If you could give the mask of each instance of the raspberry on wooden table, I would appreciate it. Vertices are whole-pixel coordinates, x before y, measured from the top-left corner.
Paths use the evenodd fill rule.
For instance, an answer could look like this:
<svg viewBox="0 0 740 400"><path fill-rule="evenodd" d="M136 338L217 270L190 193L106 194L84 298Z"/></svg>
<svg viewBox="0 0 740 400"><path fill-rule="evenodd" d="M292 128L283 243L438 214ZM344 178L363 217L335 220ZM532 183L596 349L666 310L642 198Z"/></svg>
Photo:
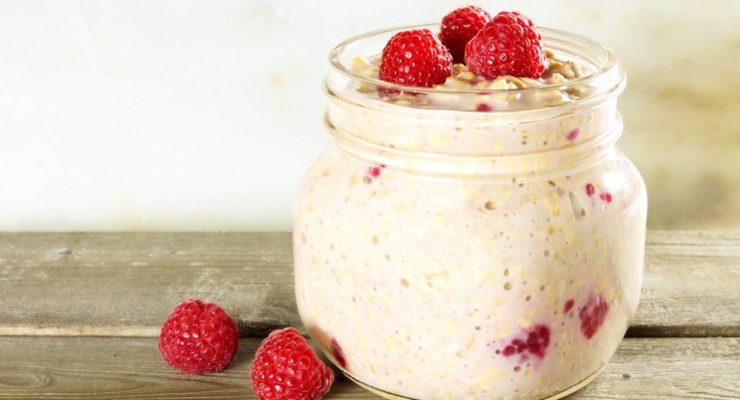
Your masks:
<svg viewBox="0 0 740 400"><path fill-rule="evenodd" d="M260 400L319 400L329 391L334 379L334 374L331 368L322 362L304 338L292 327L274 331L262 342L256 354L251 369L252 387Z"/></svg>
<svg viewBox="0 0 740 400"><path fill-rule="evenodd" d="M485 24L491 20L491 16L488 12L477 6L467 6L455 10L446 15L442 20L440 27L439 39L448 49L452 56L455 63L464 63L465 47L468 42L482 29Z"/></svg>
<svg viewBox="0 0 740 400"><path fill-rule="evenodd" d="M509 75L520 77L540 78L545 68L545 55L541 40L541 36L532 21L517 12L501 12L489 22L467 43L465 51L465 61L469 70L488 79L493 79L503 75Z"/></svg>
<svg viewBox="0 0 740 400"><path fill-rule="evenodd" d="M411 86L428 87L445 82L446 78L452 74L452 57L446 47L440 44L429 29L415 29L397 33L391 38L383 49L379 72L380 79L387 82Z"/></svg>
<svg viewBox="0 0 740 400"><path fill-rule="evenodd" d="M180 304L170 313L162 327L158 343L159 349L165 361L172 367L186 373L193 374L201 374L222 371L231 363L238 349L239 341L239 335L237 326L233 319L218 305L195 299L191 299Z"/></svg>

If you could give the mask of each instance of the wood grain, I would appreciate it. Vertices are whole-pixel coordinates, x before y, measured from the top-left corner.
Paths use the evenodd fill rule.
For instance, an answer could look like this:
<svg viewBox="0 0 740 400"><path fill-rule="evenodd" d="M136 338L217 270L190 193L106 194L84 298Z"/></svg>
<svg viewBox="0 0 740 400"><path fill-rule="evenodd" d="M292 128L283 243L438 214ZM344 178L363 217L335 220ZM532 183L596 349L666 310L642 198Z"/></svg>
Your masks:
<svg viewBox="0 0 740 400"><path fill-rule="evenodd" d="M272 328L300 324L295 304L293 290L291 237L285 233L79 233L73 234L19 233L15 234L0 234L0 291L3 305L0 309L0 335L41 335L158 336L161 323L174 306L186 298L196 297L218 302L238 320L242 335L262 336Z"/></svg>
<svg viewBox="0 0 740 400"><path fill-rule="evenodd" d="M249 364L260 339L243 339L234 365L223 373L207 376L187 376L169 369L160 358L154 338L74 337L0 337L0 399L41 399L45 398L86 399L111 399L125 397L131 399L232 399L253 399L249 381ZM668 339L636 338L625 340L612 361L597 380L569 399L719 399L740 398L740 338L708 338L702 339L672 338ZM342 379L335 384L329 399L379 399L357 386Z"/></svg>
<svg viewBox="0 0 740 400"><path fill-rule="evenodd" d="M239 322L242 336L261 336L274 327L300 324L293 296L291 239L288 233L0 233L0 335L76 335L145 337L158 335L159 326L173 306L188 297L198 297L221 303ZM628 336L740 336L740 231L734 232L649 232L647 246L645 284L640 308Z"/></svg>
<svg viewBox="0 0 740 400"><path fill-rule="evenodd" d="M627 335L635 337L695 337L716 336L735 337L740 336L740 231L729 232L725 231L659 231L648 233L646 252L646 266L641 303Z"/></svg>

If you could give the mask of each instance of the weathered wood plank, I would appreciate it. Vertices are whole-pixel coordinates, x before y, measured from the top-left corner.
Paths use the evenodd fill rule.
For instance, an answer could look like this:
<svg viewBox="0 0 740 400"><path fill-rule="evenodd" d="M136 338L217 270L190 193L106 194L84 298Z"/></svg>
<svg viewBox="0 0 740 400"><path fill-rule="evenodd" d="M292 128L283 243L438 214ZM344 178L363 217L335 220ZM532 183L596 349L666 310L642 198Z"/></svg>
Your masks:
<svg viewBox="0 0 740 400"><path fill-rule="evenodd" d="M220 303L238 319L243 336L260 336L273 327L300 324L293 297L291 242L289 233L1 233L0 241L0 335L45 335L156 336L161 322L174 305L187 297L199 297ZM641 304L629 336L740 336L740 239L739 232L650 232L648 238L645 287Z"/></svg>
<svg viewBox="0 0 740 400"><path fill-rule="evenodd" d="M50 398L111 399L115 398L152 399L211 398L215 399L246 398L253 399L249 381L249 367L259 339L243 339L240 351L233 366L222 373L209 376L187 376L171 370L161 361L154 338L48 337L0 337L0 399L37 399ZM626 339L613 360L598 379L570 399L717 399L740 398L740 338L671 339L637 338ZM339 380L328 399L377 399L379 398L344 380Z"/></svg>
<svg viewBox="0 0 740 400"><path fill-rule="evenodd" d="M648 233L646 253L646 267L642 300L627 336L642 336L669 337L740 336L740 231L683 231L664 231Z"/></svg>
<svg viewBox="0 0 740 400"><path fill-rule="evenodd" d="M0 309L0 335L43 335L158 336L161 323L172 308L185 298L196 297L218 302L238 320L242 334L261 336L276 326L299 325L293 290L291 237L286 233L61 233L0 233L0 297L4 306Z"/></svg>

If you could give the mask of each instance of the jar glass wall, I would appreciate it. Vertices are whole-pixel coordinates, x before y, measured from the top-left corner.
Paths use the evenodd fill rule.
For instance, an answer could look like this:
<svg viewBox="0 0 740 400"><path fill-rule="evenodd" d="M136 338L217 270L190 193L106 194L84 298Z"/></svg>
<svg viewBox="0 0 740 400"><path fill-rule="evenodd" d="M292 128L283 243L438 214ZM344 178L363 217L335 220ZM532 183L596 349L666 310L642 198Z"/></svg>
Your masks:
<svg viewBox="0 0 740 400"><path fill-rule="evenodd" d="M614 147L623 127L615 105L626 81L613 53L584 37L542 28L545 47L590 66L592 73L566 84L512 90L462 91L404 87L381 82L351 72L353 56L377 54L395 30L381 31L348 40L331 52L332 70L325 83L330 105L325 119L332 143L305 176L296 205L294 231L296 299L304 325L327 356L352 379L389 397L420 399L547 398L564 395L593 378L616 350L636 309L642 283L647 192L636 168ZM421 107L374 94L380 92L413 92L409 96L432 98ZM510 105L490 112L471 112L469 105L484 102ZM568 102L550 102L553 94L569 90L584 94Z"/></svg>

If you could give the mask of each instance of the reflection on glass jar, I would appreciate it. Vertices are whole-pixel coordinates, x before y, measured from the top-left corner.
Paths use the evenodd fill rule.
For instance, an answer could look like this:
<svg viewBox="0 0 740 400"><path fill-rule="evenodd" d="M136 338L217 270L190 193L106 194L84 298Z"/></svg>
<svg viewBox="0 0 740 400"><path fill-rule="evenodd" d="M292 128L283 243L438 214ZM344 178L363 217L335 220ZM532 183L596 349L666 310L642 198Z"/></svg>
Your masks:
<svg viewBox="0 0 740 400"><path fill-rule="evenodd" d="M584 37L542 28L546 49L585 65L592 72L567 83L520 89L476 91L416 88L408 96L425 101L394 101L383 93L407 93L410 88L386 84L350 70L354 56L377 54L395 29L350 39L331 52L332 70L324 86L331 102L325 120L333 143L304 177L296 207L294 234L296 297L302 320L323 351L349 377L387 397L421 399L551 398L567 394L593 379L616 350L637 307L642 281L647 193L638 171L614 145L623 130L616 103L626 81L613 53ZM471 111L468 105L497 99L499 106L488 112ZM547 100L563 90L584 95L555 102ZM506 97L511 108L499 107Z"/></svg>

